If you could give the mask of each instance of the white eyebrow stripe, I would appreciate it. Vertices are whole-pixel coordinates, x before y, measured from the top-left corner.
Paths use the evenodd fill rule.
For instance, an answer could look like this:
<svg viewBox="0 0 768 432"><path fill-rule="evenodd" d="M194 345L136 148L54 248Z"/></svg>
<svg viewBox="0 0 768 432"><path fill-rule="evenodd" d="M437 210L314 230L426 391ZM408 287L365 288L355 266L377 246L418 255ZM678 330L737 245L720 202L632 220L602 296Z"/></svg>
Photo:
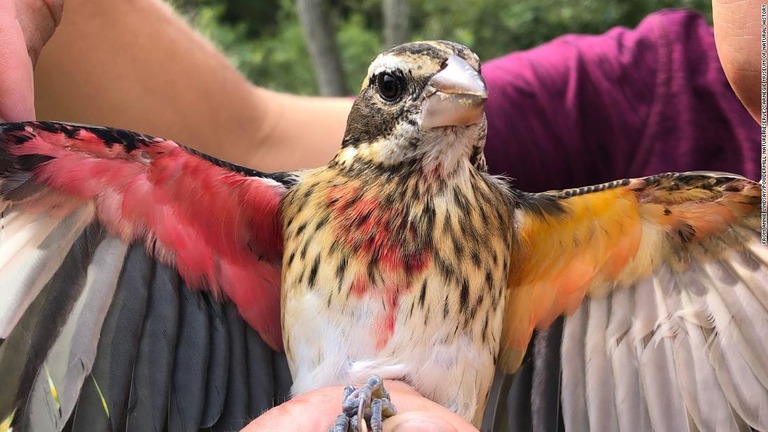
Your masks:
<svg viewBox="0 0 768 432"><path fill-rule="evenodd" d="M396 56L388 55L377 58L371 65L369 69L369 77L384 71L390 71L400 69L404 69L405 63L403 58Z"/></svg>

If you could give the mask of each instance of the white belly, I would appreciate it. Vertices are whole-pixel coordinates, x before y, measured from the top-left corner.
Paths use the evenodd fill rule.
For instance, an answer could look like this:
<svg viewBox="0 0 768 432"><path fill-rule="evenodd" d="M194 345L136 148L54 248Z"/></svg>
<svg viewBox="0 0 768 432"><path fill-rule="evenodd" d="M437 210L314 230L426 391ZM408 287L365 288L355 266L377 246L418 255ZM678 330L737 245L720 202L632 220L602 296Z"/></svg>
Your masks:
<svg viewBox="0 0 768 432"><path fill-rule="evenodd" d="M419 300L419 289L412 289L402 295L396 307L391 335L387 337L387 330L381 323L387 317L386 302L378 292L369 292L359 299L351 299L345 304L332 303L329 309L327 295L318 291L305 291L303 296L289 296L284 299L284 329L286 336L289 363L294 380L293 393L297 394L328 385L360 385L373 373L385 379L398 379L408 382L423 395L448 408L470 421L478 421L485 404L494 373L494 358L497 353L501 322L500 308L481 308L488 317L487 337L484 343L480 334L483 330L485 317L475 317L468 326L457 325L457 302L449 302L449 314L444 318L446 287L428 283L427 294L421 307Z"/></svg>
<svg viewBox="0 0 768 432"><path fill-rule="evenodd" d="M508 258L513 236L508 196L500 181L472 169L456 174L449 183L434 185L418 176L370 178L363 184L360 179L337 175L326 178L316 172L287 194L283 204L285 244L282 281L283 335L285 348L294 381L293 392L297 394L324 386L362 384L371 374L407 382L425 396L479 425L494 373L495 359L498 353L508 272ZM385 205L378 200L391 195L393 190L407 198Z"/></svg>

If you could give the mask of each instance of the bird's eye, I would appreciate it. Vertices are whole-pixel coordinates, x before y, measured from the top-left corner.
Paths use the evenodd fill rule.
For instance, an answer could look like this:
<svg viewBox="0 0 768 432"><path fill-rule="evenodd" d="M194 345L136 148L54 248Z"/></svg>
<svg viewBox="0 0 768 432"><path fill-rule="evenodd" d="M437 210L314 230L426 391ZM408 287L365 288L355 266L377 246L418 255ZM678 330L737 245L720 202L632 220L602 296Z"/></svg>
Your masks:
<svg viewBox="0 0 768 432"><path fill-rule="evenodd" d="M388 72L384 72L377 75L376 80L376 84L378 92L383 99L388 102L394 102L400 97L403 89L400 79L394 75Z"/></svg>

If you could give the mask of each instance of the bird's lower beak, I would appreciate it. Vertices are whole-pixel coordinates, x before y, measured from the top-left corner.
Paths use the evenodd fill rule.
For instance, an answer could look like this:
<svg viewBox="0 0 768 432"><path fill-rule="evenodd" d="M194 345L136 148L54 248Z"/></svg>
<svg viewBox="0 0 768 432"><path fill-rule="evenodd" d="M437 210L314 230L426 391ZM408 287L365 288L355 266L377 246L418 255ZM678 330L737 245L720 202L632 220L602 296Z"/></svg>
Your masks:
<svg viewBox="0 0 768 432"><path fill-rule="evenodd" d="M432 77L429 83L423 108L422 127L426 129L430 128L452 126L466 126L480 123L483 119L485 103L487 99L487 92L485 83L480 74L469 64L464 59L452 54L447 61L446 67Z"/></svg>

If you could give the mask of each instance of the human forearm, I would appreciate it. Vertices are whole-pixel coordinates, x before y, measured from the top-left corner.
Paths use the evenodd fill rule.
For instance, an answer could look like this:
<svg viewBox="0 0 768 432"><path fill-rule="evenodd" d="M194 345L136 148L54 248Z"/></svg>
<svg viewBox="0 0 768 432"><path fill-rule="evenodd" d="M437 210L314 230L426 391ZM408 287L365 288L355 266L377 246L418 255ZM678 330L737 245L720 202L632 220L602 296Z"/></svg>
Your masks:
<svg viewBox="0 0 768 432"><path fill-rule="evenodd" d="M266 170L284 169L318 165L327 162L340 141L345 117L351 102L287 96L256 88L244 79L212 45L196 33L166 5L158 0L67 0L62 23L51 41L44 50L36 69L36 101L39 118L75 121L122 127L171 138L224 159Z"/></svg>

